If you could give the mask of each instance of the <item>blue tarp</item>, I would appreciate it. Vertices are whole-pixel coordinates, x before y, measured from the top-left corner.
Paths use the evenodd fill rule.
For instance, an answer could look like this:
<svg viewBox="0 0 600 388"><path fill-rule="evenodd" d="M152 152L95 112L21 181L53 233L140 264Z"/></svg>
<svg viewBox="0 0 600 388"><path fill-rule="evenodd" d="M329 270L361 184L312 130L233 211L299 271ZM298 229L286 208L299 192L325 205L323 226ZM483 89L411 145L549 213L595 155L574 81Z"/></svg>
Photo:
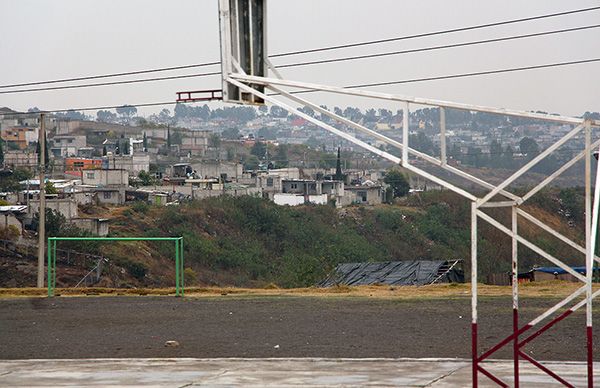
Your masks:
<svg viewBox="0 0 600 388"><path fill-rule="evenodd" d="M559 267L537 267L532 269L534 270L532 271L536 271L553 274L558 274L558 275L568 273L563 268ZM584 266L577 266L575 267L571 267L572 269L581 274L585 275L586 273L586 267ZM595 271L598 271L598 268L596 268Z"/></svg>

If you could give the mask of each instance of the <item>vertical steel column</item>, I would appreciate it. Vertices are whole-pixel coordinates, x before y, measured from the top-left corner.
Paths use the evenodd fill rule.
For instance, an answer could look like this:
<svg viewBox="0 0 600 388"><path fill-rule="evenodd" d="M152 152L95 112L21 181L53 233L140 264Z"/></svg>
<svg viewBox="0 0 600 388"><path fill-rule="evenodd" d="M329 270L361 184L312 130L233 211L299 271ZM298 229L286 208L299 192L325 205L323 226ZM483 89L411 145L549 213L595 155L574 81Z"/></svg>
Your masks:
<svg viewBox="0 0 600 388"><path fill-rule="evenodd" d="M477 329L477 207L476 202L472 202L471 205L471 288L472 320L471 324L472 338L472 377L473 387L477 388L478 384L478 362Z"/></svg>
<svg viewBox="0 0 600 388"><path fill-rule="evenodd" d="M57 250L56 245L57 247L57 243L56 239L53 239L53 250L52 255L53 259L52 268L52 280L53 296L56 288L56 268Z"/></svg>
<svg viewBox="0 0 600 388"><path fill-rule="evenodd" d="M183 237L181 237L180 240L180 260L181 268L180 272L181 276L181 296L184 296L185 283L184 262L184 244Z"/></svg>
<svg viewBox="0 0 600 388"><path fill-rule="evenodd" d="M54 296L53 295L52 284L51 280L52 268L52 260L51 253L52 255L51 244L51 238L48 239L47 250L47 289L48 297Z"/></svg>
<svg viewBox="0 0 600 388"><path fill-rule="evenodd" d="M403 108L403 131L402 142L403 146L402 151L402 158L401 162L403 166L408 165L408 159L409 137L409 103L404 101Z"/></svg>
<svg viewBox="0 0 600 388"><path fill-rule="evenodd" d="M514 335L513 342L514 379L514 387L519 388L519 338L518 333L519 329L518 316L518 241L516 237L518 232L517 215L517 209L516 205L511 206L512 230L513 234L512 241L512 289L513 311L513 331Z"/></svg>
<svg viewBox="0 0 600 388"><path fill-rule="evenodd" d="M586 246L587 250L586 259L586 326L587 348L587 365L588 387L593 387L593 342L592 319L592 288L594 259L598 222L598 204L600 192L599 182L600 164L599 160L596 171L594 195L593 212L591 210L591 200L591 160L592 156L591 141L591 126L589 121L585 121L585 127L586 149Z"/></svg>
<svg viewBox="0 0 600 388"><path fill-rule="evenodd" d="M179 244L179 240L175 240L175 260L176 274L175 272L176 280L176 296L180 296L180 265Z"/></svg>
<svg viewBox="0 0 600 388"><path fill-rule="evenodd" d="M440 106L440 159L443 166L447 163L446 132L446 121L445 108Z"/></svg>

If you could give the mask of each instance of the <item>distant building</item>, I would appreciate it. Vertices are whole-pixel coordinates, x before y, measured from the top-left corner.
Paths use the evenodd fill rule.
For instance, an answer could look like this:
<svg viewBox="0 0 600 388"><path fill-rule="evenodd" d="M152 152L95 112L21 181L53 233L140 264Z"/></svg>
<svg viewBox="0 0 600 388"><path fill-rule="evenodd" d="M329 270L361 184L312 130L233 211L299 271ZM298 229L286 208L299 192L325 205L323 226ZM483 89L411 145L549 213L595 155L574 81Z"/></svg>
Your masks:
<svg viewBox="0 0 600 388"><path fill-rule="evenodd" d="M362 204L375 205L382 204L385 198L385 191L382 185L374 184L371 181L371 184L365 184L356 186L348 185L344 187L344 197L342 203L343 206L354 204Z"/></svg>
<svg viewBox="0 0 600 388"><path fill-rule="evenodd" d="M281 193L277 193L272 196L275 203L298 204L301 198L304 198L303 203L313 203L320 204L327 203L334 200L337 207L341 207L345 188L344 183L340 181L326 181L316 180L286 179L281 181ZM296 197L292 199L292 195Z"/></svg>
<svg viewBox="0 0 600 388"><path fill-rule="evenodd" d="M32 169L36 167L38 163L38 157L37 153L33 152L28 152L25 150L8 150L4 149L4 162L5 166L12 168L27 168Z"/></svg>
<svg viewBox="0 0 600 388"><path fill-rule="evenodd" d="M136 176L142 171L149 172L150 158L148 154L144 153L145 154L123 155L108 155L103 157L103 161L102 165L104 169L121 169L129 171L130 176Z"/></svg>
<svg viewBox="0 0 600 388"><path fill-rule="evenodd" d="M56 157L67 157L74 156L78 155L79 149L86 147L87 143L86 136L84 135L58 135L51 139L52 145L49 151Z"/></svg>
<svg viewBox="0 0 600 388"><path fill-rule="evenodd" d="M20 126L18 127L11 127L0 130L0 137L6 142L12 144L16 148L23 150L27 148L29 144L37 142L38 138L38 128Z"/></svg>
<svg viewBox="0 0 600 388"><path fill-rule="evenodd" d="M65 174L80 177L82 176L82 171L85 170L98 169L102 167L102 159L96 158L87 158L73 157L65 158Z"/></svg>
<svg viewBox="0 0 600 388"><path fill-rule="evenodd" d="M109 226L108 219L102 218L71 218L71 223L80 229L90 232L94 236L104 237L108 235L109 231Z"/></svg>
<svg viewBox="0 0 600 388"><path fill-rule="evenodd" d="M82 171L81 179L82 185L91 185L103 187L111 187L118 186L129 187L129 171L122 169L96 169L94 170L88 170Z"/></svg>

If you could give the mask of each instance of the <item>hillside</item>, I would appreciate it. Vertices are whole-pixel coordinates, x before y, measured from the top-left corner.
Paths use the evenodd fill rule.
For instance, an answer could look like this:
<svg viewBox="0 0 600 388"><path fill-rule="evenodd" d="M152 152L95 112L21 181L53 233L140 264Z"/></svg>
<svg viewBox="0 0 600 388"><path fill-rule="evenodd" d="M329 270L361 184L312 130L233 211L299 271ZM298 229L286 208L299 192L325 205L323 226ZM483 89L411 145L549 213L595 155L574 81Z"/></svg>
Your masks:
<svg viewBox="0 0 600 388"><path fill-rule="evenodd" d="M252 197L221 197L195 201L177 206L157 207L138 202L129 207L84 209L96 216L108 216L111 220L111 234L117 236L184 236L185 245L186 285L243 286L262 286L273 284L282 287L309 286L323 278L336 264L343 262L418 259L465 259L465 269L469 271L470 233L470 211L468 202L448 192L426 192L397 204L374 207L351 207L338 209L328 206L280 207L269 201ZM124 287L145 286L170 286L174 284L173 246L164 243L133 243L61 244L59 248L101 255L109 259L100 286ZM563 192L549 192L536 196L534 204L526 209L547 223L560 229L563 234L580 241L579 209L564 209L571 202ZM510 271L510 239L480 220L479 263L480 276ZM581 255L523 221L519 229L537 244L556 256L574 264L581 260ZM83 265L77 254L68 262L59 255L58 284L71 287L95 264L92 257ZM10 285L26 285L32 281L33 257L21 259L32 265L10 266L11 257L4 260L3 268L10 268L11 276L0 276L0 286L6 286L9 277L18 277L19 281ZM520 260L520 268L527 271L534 264L548 264L523 246ZM507 226L510 219L509 209L497 209L489 212ZM577 196L577 190L570 190L570 196ZM19 273L19 268L29 274Z"/></svg>

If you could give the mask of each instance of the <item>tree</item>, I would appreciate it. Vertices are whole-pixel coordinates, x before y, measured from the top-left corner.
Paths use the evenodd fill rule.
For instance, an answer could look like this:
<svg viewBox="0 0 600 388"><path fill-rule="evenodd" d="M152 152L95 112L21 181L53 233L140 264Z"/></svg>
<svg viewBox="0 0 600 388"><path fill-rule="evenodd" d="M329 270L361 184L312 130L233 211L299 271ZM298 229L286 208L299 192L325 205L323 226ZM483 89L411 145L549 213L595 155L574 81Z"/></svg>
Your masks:
<svg viewBox="0 0 600 388"><path fill-rule="evenodd" d="M98 111L97 112L97 121L102 122L111 123L115 121L117 117L118 116L114 113L110 111L106 110L100 110Z"/></svg>
<svg viewBox="0 0 600 388"><path fill-rule="evenodd" d="M288 167L289 162L288 157L288 145L286 144L282 144L278 146L277 151L275 158L276 164L278 168L283 168Z"/></svg>
<svg viewBox="0 0 600 388"><path fill-rule="evenodd" d="M298 111L302 112L308 115L309 116L314 117L315 113L313 109L311 107L307 106L299 108L298 107Z"/></svg>
<svg viewBox="0 0 600 388"><path fill-rule="evenodd" d="M172 141L171 136L170 127L167 127L167 146L170 150L171 144L172 146Z"/></svg>
<svg viewBox="0 0 600 388"><path fill-rule="evenodd" d="M430 137L429 137L422 132L418 132L417 135L409 135L409 145L417 150L431 155L434 151L434 145Z"/></svg>
<svg viewBox="0 0 600 388"><path fill-rule="evenodd" d="M45 183L44 188L46 194L58 194L58 191L52 182L49 181Z"/></svg>
<svg viewBox="0 0 600 388"><path fill-rule="evenodd" d="M167 109L162 109L159 114L158 117L159 122L162 123L166 123L170 122L172 118L171 117L170 111Z"/></svg>
<svg viewBox="0 0 600 388"><path fill-rule="evenodd" d="M376 116L377 113L375 109L371 108L365 111L365 118L367 122L372 122L376 121L377 117Z"/></svg>
<svg viewBox="0 0 600 388"><path fill-rule="evenodd" d="M136 115L137 113L137 108L133 106L129 105L124 105L116 108L116 112L121 116L130 118Z"/></svg>
<svg viewBox="0 0 600 388"><path fill-rule="evenodd" d="M337 152L336 167L335 180L341 181L343 178L341 166L341 149L339 146Z"/></svg>
<svg viewBox="0 0 600 388"><path fill-rule="evenodd" d="M267 151L267 147L265 143L258 141L257 140L251 149L250 153L260 159L264 157L265 156Z"/></svg>
<svg viewBox="0 0 600 388"><path fill-rule="evenodd" d="M385 109L381 108L383 109L379 109L379 114L382 119L384 119L389 120L392 116L392 112L389 110Z"/></svg>
<svg viewBox="0 0 600 388"><path fill-rule="evenodd" d="M497 167L500 161L502 160L503 156L502 145L495 139L491 142L490 147L490 161L494 163Z"/></svg>
<svg viewBox="0 0 600 388"><path fill-rule="evenodd" d="M59 212L52 209L46 208L45 223L45 230L48 237L52 236L54 237L64 235L62 234L69 235L63 232L70 228L64 215ZM33 230L38 230L39 222L39 212L33 216L31 225Z"/></svg>
<svg viewBox="0 0 600 388"><path fill-rule="evenodd" d="M410 186L407 180L404 175L398 170L393 169L387 172L384 178L384 182L392 188L393 192L393 197L396 198L406 196L409 192Z"/></svg>
<svg viewBox="0 0 600 388"><path fill-rule="evenodd" d="M147 152L148 148L148 142L146 132L144 132L143 135L143 148L144 152Z"/></svg>
<svg viewBox="0 0 600 388"><path fill-rule="evenodd" d="M250 155L243 161L244 169L247 170L257 170L260 163L259 158L254 155Z"/></svg>
<svg viewBox="0 0 600 388"><path fill-rule="evenodd" d="M209 138L208 141L209 148L210 147L215 149L219 149L221 145L221 140L220 136L216 133L212 133Z"/></svg>
<svg viewBox="0 0 600 388"><path fill-rule="evenodd" d="M334 107L334 113L339 116L343 116L343 112L341 108L338 107Z"/></svg>
<svg viewBox="0 0 600 388"><path fill-rule="evenodd" d="M268 114L269 109L266 105L262 105L258 107L260 113L264 115Z"/></svg>
<svg viewBox="0 0 600 388"><path fill-rule="evenodd" d="M4 154L3 145L4 141L0 138L0 165L4 166Z"/></svg>
<svg viewBox="0 0 600 388"><path fill-rule="evenodd" d="M521 153L529 158L532 158L536 156L539 152L539 147L536 141L533 139L529 137L525 137L520 140L519 144L519 148Z"/></svg>
<svg viewBox="0 0 600 388"><path fill-rule="evenodd" d="M240 133L238 129L236 128L227 128L229 129L225 129L221 134L222 138L233 140L239 139L240 135Z"/></svg>
<svg viewBox="0 0 600 388"><path fill-rule="evenodd" d="M105 156L107 155L107 149L106 145L103 145L102 155Z"/></svg>
<svg viewBox="0 0 600 388"><path fill-rule="evenodd" d="M510 145L507 145L502 155L502 163L503 167L508 168L512 167L513 161L514 151Z"/></svg>
<svg viewBox="0 0 600 388"><path fill-rule="evenodd" d="M270 115L275 118L286 118L288 115L288 111L278 106L275 106L275 105L271 107L270 111Z"/></svg>
<svg viewBox="0 0 600 388"><path fill-rule="evenodd" d="M143 186L150 186L155 184L155 181L151 175L147 172L142 170L138 174L138 179L140 180L140 184Z"/></svg>

